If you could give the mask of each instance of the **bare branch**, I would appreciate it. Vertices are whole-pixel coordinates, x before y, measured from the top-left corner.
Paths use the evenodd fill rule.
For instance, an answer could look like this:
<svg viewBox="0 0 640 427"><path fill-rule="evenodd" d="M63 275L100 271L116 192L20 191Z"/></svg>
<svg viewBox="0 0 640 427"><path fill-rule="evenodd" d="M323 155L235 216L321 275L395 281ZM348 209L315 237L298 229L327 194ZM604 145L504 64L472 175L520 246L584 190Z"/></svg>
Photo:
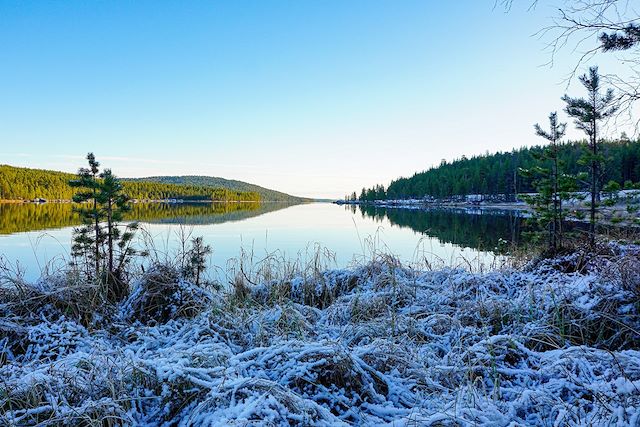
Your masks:
<svg viewBox="0 0 640 427"><path fill-rule="evenodd" d="M613 121L614 125L634 126L636 134L640 132L640 118L633 112L640 97L640 15L637 2L629 0L548 0L558 3L557 12L551 23L533 34L545 43L544 49L549 52L549 60L544 66L554 66L557 55L566 50L580 54L575 65L564 80L567 86L576 78L579 72L587 63L591 63L600 55L610 55L616 53L621 63L627 67L621 74L606 74L601 77L615 89L618 114ZM498 6L509 12L514 4L514 0L495 0L494 8ZM538 5L538 0L525 0L530 10Z"/></svg>

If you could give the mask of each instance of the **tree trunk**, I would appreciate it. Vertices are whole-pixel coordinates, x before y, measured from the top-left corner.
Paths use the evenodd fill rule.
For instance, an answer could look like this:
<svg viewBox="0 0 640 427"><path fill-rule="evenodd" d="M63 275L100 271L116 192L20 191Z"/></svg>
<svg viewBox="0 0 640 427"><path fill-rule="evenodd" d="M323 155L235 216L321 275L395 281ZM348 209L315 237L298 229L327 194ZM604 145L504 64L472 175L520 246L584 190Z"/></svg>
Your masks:
<svg viewBox="0 0 640 427"><path fill-rule="evenodd" d="M553 199L553 222L554 226L553 232L552 249L555 256L555 252L556 253L558 245L559 227L560 215L559 210L558 187L558 164L557 155L558 157L557 149L554 144L554 154L553 177L554 192Z"/></svg>
<svg viewBox="0 0 640 427"><path fill-rule="evenodd" d="M108 274L111 275L113 274L113 235L112 212L112 202L110 198L108 202L107 213L107 218L108 222L107 226L108 236Z"/></svg>
<svg viewBox="0 0 640 427"><path fill-rule="evenodd" d="M598 165L596 157L597 155L597 147L596 124L594 119L592 126L592 138L591 145L593 158L591 164L591 196L590 219L590 237L589 241L591 249L595 248L596 217L596 208L598 192L597 179L598 169Z"/></svg>
<svg viewBox="0 0 640 427"><path fill-rule="evenodd" d="M95 186L96 180L95 174L93 177L94 182L93 195L93 212L95 223L94 222L95 240L94 248L95 250L95 275L96 281L99 277L100 271L100 265L99 242L99 217L97 209L96 190Z"/></svg>

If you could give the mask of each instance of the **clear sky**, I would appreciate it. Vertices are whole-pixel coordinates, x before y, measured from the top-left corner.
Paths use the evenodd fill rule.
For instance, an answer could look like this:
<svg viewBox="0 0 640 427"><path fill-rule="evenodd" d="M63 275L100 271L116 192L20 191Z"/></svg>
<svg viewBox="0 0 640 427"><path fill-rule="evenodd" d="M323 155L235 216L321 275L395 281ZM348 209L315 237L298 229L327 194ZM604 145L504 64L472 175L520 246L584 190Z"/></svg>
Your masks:
<svg viewBox="0 0 640 427"><path fill-rule="evenodd" d="M523 0L508 13L494 6L494 0L438 1L417 0L93 1L0 1L0 163L75 172L89 150L120 177L197 174L239 179L297 195L316 197L341 197L348 192L418 172L447 159L541 143L533 134L532 123L545 122L549 111L562 109L560 98L567 90L565 78L575 64L576 56L567 49L552 67L542 65L550 59L543 42L532 34L549 24L554 9L543 1L531 12ZM617 67L615 56L597 59L603 73ZM567 89L571 95L584 94L575 82Z"/></svg>

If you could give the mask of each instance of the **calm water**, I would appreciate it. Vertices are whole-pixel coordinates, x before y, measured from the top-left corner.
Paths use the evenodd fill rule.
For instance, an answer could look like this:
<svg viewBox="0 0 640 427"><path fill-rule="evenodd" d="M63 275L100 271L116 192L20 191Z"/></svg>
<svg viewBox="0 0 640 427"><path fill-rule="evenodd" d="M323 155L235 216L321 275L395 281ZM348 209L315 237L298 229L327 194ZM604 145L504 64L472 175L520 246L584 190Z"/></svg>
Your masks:
<svg viewBox="0 0 640 427"><path fill-rule="evenodd" d="M158 250L164 253L174 253L179 243L178 235L181 229L195 236L203 236L206 243L213 247L211 266L225 268L229 259L239 256L242 249L253 252L256 260L275 252L280 256L295 258L310 253L317 244L335 253L334 267L344 267L370 257L373 250L395 254L405 262L427 262L439 265L466 265L467 261L487 264L495 259L495 249L501 239L509 241L518 239L522 220L517 215L505 213L497 214L443 210L429 210L391 209L354 206L339 206L327 203L318 203L295 205L246 203L242 204L169 204L135 205L128 219L139 221ZM80 221L69 204L18 205L12 204L0 204L0 255L24 268L27 279L36 279L45 264L60 267L68 261L72 230Z"/></svg>

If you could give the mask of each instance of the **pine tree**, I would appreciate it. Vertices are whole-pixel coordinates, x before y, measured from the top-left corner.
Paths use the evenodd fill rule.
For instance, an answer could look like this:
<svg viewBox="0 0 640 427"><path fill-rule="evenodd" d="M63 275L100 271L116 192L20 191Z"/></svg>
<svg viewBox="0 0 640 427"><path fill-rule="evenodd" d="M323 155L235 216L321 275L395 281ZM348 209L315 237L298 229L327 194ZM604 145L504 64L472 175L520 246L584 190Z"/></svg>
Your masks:
<svg viewBox="0 0 640 427"><path fill-rule="evenodd" d="M109 168L100 173L99 164L92 153L88 153L87 158L90 168L81 168L78 173L78 179L69 181L69 185L80 190L73 195L73 200L84 205L74 208L82 217L85 226L74 229L72 253L75 259L84 259L84 264L93 263L93 270L88 278L96 280L103 278L107 297L112 300L119 301L127 295L128 288L123 279L123 269L130 259L136 252L131 246L137 224L130 224L125 227L125 231L121 232L119 223L124 219L124 214L130 210L129 197L123 193L123 185L113 174Z"/></svg>
<svg viewBox="0 0 640 427"><path fill-rule="evenodd" d="M200 285L201 276L206 267L206 257L213 251L209 245L204 245L202 237L198 237L191 240L191 247L188 252L188 262L184 273L185 277L193 279L196 285Z"/></svg>
<svg viewBox="0 0 640 427"><path fill-rule="evenodd" d="M106 222L104 233L106 242L106 255L107 259L106 272L106 280L109 285L109 296L115 300L120 300L126 296L127 292L127 287L122 281L122 271L120 268L125 260L121 259L117 269L114 261L116 254L116 245L122 250L125 244L133 237L130 226L126 229L130 232L122 234L119 228L119 223L124 219L124 214L131 209L128 203L130 199L123 191L122 183L115 177L110 169L105 169L100 175L100 181L96 198L99 204L102 215Z"/></svg>
<svg viewBox="0 0 640 427"><path fill-rule="evenodd" d="M99 265L95 268L95 259L96 253L94 252L95 244L95 238L92 237L93 231L93 226L89 225L83 225L82 227L73 227L73 239L71 249L71 256L74 261L72 264L77 266L83 268L87 277L95 277L97 267L99 270ZM82 261L79 264L78 260Z"/></svg>
<svg viewBox="0 0 640 427"><path fill-rule="evenodd" d="M532 196L525 196L525 200L534 208L536 221L548 230L548 247L551 254L556 254L558 249L562 244L563 232L562 228L566 213L563 209L562 202L574 196L573 192L576 190L576 181L575 177L562 173L562 163L559 157L561 138L565 135L566 124L558 122L557 113L553 112L549 116L550 127L548 133L538 124L534 124L536 134L548 140L550 144L535 155L538 165L531 169L523 170L522 174L527 177L533 177L535 181L536 194Z"/></svg>
<svg viewBox="0 0 640 427"><path fill-rule="evenodd" d="M103 239L100 223L103 218L103 214L98 207L98 202L97 197L100 184L98 181L99 171L99 162L97 162L93 153L88 153L86 158L90 167L79 169L77 179L68 182L71 187L81 189L73 195L73 202L84 204L89 203L89 207L83 206L76 208L84 223L85 227L74 229L74 250L77 254L79 250L84 253L89 246L93 248L92 260L94 265L94 278L98 278L100 274L100 268L101 258L100 249ZM90 237L89 229L93 229L93 237Z"/></svg>
<svg viewBox="0 0 640 427"><path fill-rule="evenodd" d="M598 137L598 126L599 122L613 115L618 109L613 105L614 99L613 89L608 89L605 93L601 93L600 77L597 67L590 67L589 73L581 76L580 81L587 90L588 94L587 98L572 98L566 95L561 98L566 102L565 112L575 119L576 127L586 133L589 138L589 150L583 157L582 162L590 165L590 194L591 198L590 209L590 223L589 238L591 247L595 247L596 220L597 208L601 186L601 178L600 174L603 157L599 152L600 144Z"/></svg>

